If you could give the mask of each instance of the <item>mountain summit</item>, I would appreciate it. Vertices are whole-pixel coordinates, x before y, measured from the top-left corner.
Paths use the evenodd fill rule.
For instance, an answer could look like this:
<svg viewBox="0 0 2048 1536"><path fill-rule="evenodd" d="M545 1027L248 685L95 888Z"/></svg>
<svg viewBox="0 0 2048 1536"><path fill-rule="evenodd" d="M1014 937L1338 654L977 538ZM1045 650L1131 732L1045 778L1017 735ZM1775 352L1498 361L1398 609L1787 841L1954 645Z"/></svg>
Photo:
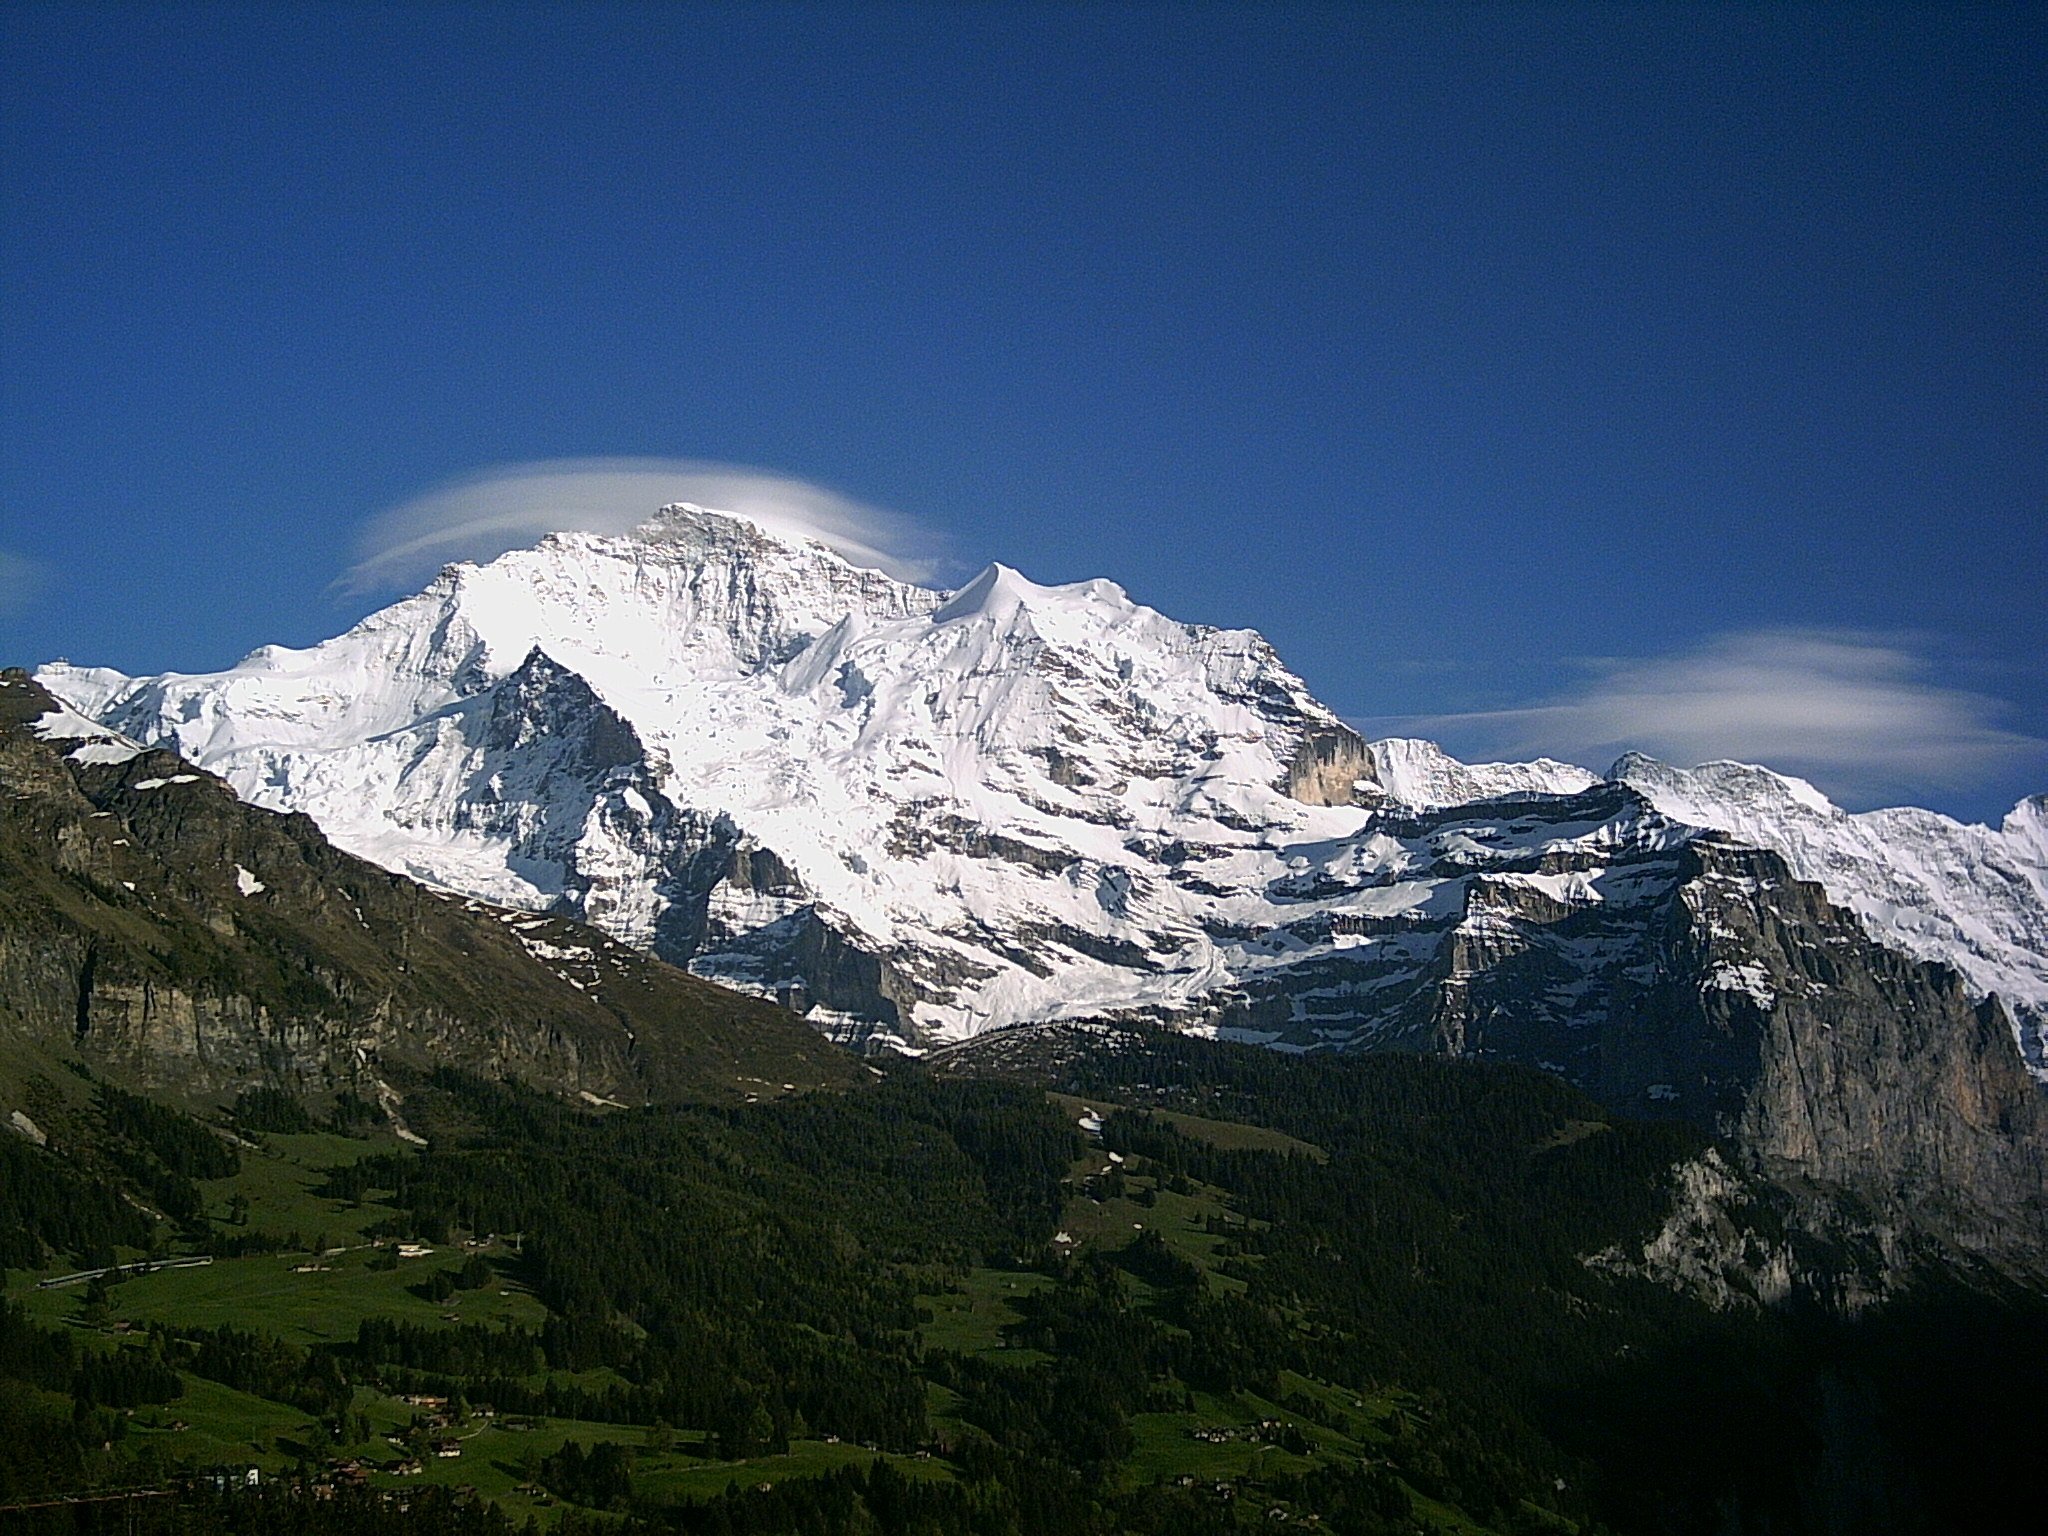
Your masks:
<svg viewBox="0 0 2048 1536"><path fill-rule="evenodd" d="M306 652L266 648L219 675L139 678L56 665L40 680L75 706L218 772L255 803L310 813L342 847L435 885L508 905L567 911L717 979L784 998L836 1032L918 1046L999 1025L1128 1003L1181 1004L1229 975L1212 931L1257 919L1177 873L1210 856L1242 857L1277 879L1295 842L1343 840L1364 820L1351 801L1380 799L1372 756L1253 633L1177 624L1102 581L1046 588L995 565L955 593L928 591L852 565L832 550L695 507L673 506L627 537L561 534L483 565L452 565L428 588Z"/></svg>

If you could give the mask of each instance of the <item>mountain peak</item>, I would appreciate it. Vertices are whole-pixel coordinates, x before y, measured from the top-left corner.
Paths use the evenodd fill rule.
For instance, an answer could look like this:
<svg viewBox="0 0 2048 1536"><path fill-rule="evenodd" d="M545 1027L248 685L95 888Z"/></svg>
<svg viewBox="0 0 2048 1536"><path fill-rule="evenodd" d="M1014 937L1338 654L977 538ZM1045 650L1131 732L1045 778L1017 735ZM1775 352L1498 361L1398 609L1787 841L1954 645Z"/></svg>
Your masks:
<svg viewBox="0 0 2048 1536"><path fill-rule="evenodd" d="M1702 824L1697 813L1701 803L1772 808L1828 818L1846 814L1811 782L1758 765L1731 760L1713 760L1689 769L1680 768L1633 750L1623 755L1609 771L1608 779L1629 784L1648 795L1668 815Z"/></svg>
<svg viewBox="0 0 2048 1536"><path fill-rule="evenodd" d="M827 541L797 526L764 517L684 502L665 504L625 536L632 541L651 545L670 544L691 547L714 546L762 548L771 544L786 548L823 551L840 558Z"/></svg>
<svg viewBox="0 0 2048 1536"><path fill-rule="evenodd" d="M920 563L874 546L872 534L854 524L813 516L802 510L767 507L725 509L692 502L671 502L656 509L648 518L623 534L604 535L586 534L550 535L551 540L595 540L645 555L654 550L681 554L684 559L714 553L759 559L791 558L905 583L921 575Z"/></svg>
<svg viewBox="0 0 2048 1536"><path fill-rule="evenodd" d="M1101 578L1054 586L1037 584L1007 565L993 562L952 595L932 616L933 625L944 624L984 615L1001 620L1022 608L1031 611L1060 611L1104 610L1114 617L1123 617L1136 608L1119 585Z"/></svg>

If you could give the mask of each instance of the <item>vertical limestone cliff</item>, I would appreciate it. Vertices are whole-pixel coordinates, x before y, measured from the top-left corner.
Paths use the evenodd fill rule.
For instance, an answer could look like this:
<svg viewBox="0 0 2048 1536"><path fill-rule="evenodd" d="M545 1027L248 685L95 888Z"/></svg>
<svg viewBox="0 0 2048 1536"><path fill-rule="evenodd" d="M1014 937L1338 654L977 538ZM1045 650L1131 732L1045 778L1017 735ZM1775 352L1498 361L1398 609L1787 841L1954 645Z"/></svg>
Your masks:
<svg viewBox="0 0 2048 1536"><path fill-rule="evenodd" d="M1955 971L1884 948L1816 885L1794 879L1780 857L1703 837L1679 850L1672 881L1610 963L1601 1006L1558 1016L1533 1005L1561 976L1540 963L1553 952L1518 932L1594 921L1523 890L1478 932L1491 951L1465 946L1431 992L1431 1043L1437 1050L1521 1060L1558 1069L1605 1102L1631 1113L1684 1118L1721 1137L1731 1167L1783 1193L1794 1225L1857 1246L1873 1286L1901 1277L1930 1246L2048 1277L2048 1102L2021 1059L2010 1021L1996 1000L1973 1000Z"/></svg>

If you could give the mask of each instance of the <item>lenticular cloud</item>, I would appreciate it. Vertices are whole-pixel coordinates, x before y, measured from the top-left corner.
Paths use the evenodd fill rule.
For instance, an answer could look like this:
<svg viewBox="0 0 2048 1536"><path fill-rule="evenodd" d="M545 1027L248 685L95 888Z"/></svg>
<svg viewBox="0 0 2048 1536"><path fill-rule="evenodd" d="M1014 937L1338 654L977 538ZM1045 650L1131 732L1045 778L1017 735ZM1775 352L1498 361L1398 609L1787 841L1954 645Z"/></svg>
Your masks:
<svg viewBox="0 0 2048 1536"><path fill-rule="evenodd" d="M1972 784L2019 764L2048 765L2048 743L2002 727L1998 701L1937 682L1934 665L1905 639L1852 631L1813 629L1762 629L1722 635L1685 654L1605 663L1579 692L1530 708L1429 718L1417 724L1460 747L1513 755L1545 750L1596 766L1631 748L1685 764L1724 758L1765 763L1812 778L1839 799L1868 801Z"/></svg>
<svg viewBox="0 0 2048 1536"><path fill-rule="evenodd" d="M930 578L932 536L907 517L872 507L801 479L749 467L687 459L593 458L553 460L498 467L449 483L371 518L358 541L357 562L336 584L345 593L386 591L421 579L452 560L487 560L552 532L575 530L616 535L640 525L663 505L685 502L742 515L776 532L815 538L858 564L879 568L903 580Z"/></svg>

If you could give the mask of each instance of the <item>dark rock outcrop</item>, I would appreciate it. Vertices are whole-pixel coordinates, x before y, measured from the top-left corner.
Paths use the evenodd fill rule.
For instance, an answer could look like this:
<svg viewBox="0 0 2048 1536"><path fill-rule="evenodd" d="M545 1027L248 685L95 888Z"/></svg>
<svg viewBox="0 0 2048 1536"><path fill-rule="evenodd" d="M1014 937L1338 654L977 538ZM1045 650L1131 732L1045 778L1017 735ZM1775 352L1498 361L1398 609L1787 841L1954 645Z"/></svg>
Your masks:
<svg viewBox="0 0 2048 1536"><path fill-rule="evenodd" d="M1638 933L1597 908L1567 907L1523 886L1472 883L1465 919L1406 1008L1414 1027L1380 1042L1547 1066L1625 1113L1684 1118L1720 1137L1732 1167L1783 1192L1795 1226L1864 1251L1862 1266L1871 1293L1906 1275L1931 1244L2035 1275L2048 1276L2048 1103L2021 1061L2011 1024L1995 1000L1973 1000L1954 971L1888 950L1774 855L1701 838L1676 852L1668 886L1642 909Z"/></svg>

